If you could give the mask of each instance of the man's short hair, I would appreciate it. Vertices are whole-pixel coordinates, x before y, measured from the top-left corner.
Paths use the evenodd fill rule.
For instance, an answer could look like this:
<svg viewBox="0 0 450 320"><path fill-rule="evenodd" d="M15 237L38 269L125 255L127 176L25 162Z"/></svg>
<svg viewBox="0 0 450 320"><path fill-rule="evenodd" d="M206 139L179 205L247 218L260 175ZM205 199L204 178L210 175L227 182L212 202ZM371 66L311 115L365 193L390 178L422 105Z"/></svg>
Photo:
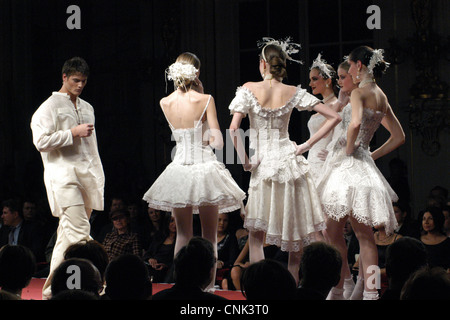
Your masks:
<svg viewBox="0 0 450 320"><path fill-rule="evenodd" d="M66 74L67 78L68 77L76 73L80 73L88 78L90 71L89 67L87 63L83 58L79 57L73 57L65 62L62 69L62 75Z"/></svg>

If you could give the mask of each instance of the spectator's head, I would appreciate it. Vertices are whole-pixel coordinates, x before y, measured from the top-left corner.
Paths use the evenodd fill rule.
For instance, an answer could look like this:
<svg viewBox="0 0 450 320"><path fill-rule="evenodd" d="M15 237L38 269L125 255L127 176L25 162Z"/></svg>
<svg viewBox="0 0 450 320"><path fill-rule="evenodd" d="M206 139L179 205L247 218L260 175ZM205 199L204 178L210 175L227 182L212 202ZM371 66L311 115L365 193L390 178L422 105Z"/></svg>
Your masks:
<svg viewBox="0 0 450 320"><path fill-rule="evenodd" d="M289 300L294 298L296 293L296 284L294 279L290 272L278 261L269 259L265 259L251 265L245 269L241 277L241 290L244 296L249 300L261 300L265 299L276 300Z"/></svg>
<svg viewBox="0 0 450 320"><path fill-rule="evenodd" d="M92 262L96 267L100 273L102 280L104 280L104 274L109 261L107 253L102 245L98 242L94 240L88 241L83 241L73 244L66 249L64 256L65 259L76 258L81 258L86 259Z"/></svg>
<svg viewBox="0 0 450 320"><path fill-rule="evenodd" d="M176 283L182 285L199 287L203 289L211 282L213 275L213 270L216 261L213 247L210 241L199 237L194 237L189 241L187 245L180 249L174 260L174 272Z"/></svg>
<svg viewBox="0 0 450 320"><path fill-rule="evenodd" d="M314 242L304 248L299 270L299 277L301 286L307 288L315 289L326 295L332 287L338 284L340 280L341 269L342 265L342 259L340 253L335 247L324 242Z"/></svg>
<svg viewBox="0 0 450 320"><path fill-rule="evenodd" d="M3 201L2 206L2 215L1 215L3 222L4 225L12 227L16 227L23 219L23 216L21 208L18 201L17 201L13 199L11 199Z"/></svg>
<svg viewBox="0 0 450 320"><path fill-rule="evenodd" d="M394 287L400 289L412 273L416 271L427 264L427 253L424 244L420 241L411 237L401 237L386 248L386 274L389 280L390 288Z"/></svg>
<svg viewBox="0 0 450 320"><path fill-rule="evenodd" d="M129 221L130 217L129 212L125 209L119 209L115 210L110 213L110 217L113 223L113 227L120 233L124 232L128 230L130 219Z"/></svg>
<svg viewBox="0 0 450 320"><path fill-rule="evenodd" d="M0 250L0 287L4 290L16 294L21 294L22 289L29 285L36 268L36 263L34 255L30 249L21 245L5 245Z"/></svg>
<svg viewBox="0 0 450 320"><path fill-rule="evenodd" d="M438 267L431 268L427 266L420 269L413 273L404 285L400 296L400 300L450 300L450 278L445 269Z"/></svg>
<svg viewBox="0 0 450 320"><path fill-rule="evenodd" d="M51 284L51 288L52 296L55 296L59 293L66 290L82 290L90 292L98 296L103 287L103 282L100 273L90 260L79 258L71 258L66 260L65 260L55 269Z"/></svg>
<svg viewBox="0 0 450 320"><path fill-rule="evenodd" d="M151 297L152 293L152 285L150 281L147 267L143 261L138 256L130 254L124 254L119 256L110 262L106 269L105 276L106 285L105 294L112 300L145 300Z"/></svg>
<svg viewBox="0 0 450 320"><path fill-rule="evenodd" d="M444 215L441 208L437 207L429 207L421 213L422 229L424 233L438 233L445 234L444 231L445 216Z"/></svg>

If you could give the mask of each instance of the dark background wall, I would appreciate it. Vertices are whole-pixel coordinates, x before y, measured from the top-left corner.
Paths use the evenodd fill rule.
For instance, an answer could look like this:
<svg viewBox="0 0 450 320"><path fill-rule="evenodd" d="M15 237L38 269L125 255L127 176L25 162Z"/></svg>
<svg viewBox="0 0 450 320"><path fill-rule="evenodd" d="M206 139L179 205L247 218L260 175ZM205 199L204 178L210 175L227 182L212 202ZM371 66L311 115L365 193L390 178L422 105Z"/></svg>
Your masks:
<svg viewBox="0 0 450 320"><path fill-rule="evenodd" d="M78 55L84 57L91 67L91 75L82 97L95 107L98 142L106 177L106 199L118 194L130 200L139 199L169 162L173 145L168 128L159 106L159 100L173 89L172 83L165 84L164 71L182 51L195 52L202 61L201 78L206 91L216 98L221 129L225 135L231 119L228 108L237 87L247 81L258 80L258 51L255 42L265 36L280 38L291 36L303 46L300 56L305 65L289 64L287 83L308 88L308 67L319 52L335 67L357 45L363 44L385 49L393 64L379 84L386 93L407 135L407 144L376 163L388 179L392 175L388 164L396 157L406 164L405 176L415 214L424 207L428 191L437 184L449 188L448 88L443 96L414 100L412 90L422 71L421 64L430 64L439 81L449 82L449 2L444 0L426 1L360 1L338 0L318 1L297 0L72 0L0 0L0 200L15 196L45 198L40 155L33 146L29 122L36 108L61 86L61 67L66 59ZM292 139L301 142L308 138L307 122L311 114L294 112L291 120L290 131ZM436 33L440 38L427 48L439 48L438 52L431 51L426 58L418 59L418 41L415 37L422 29L430 42ZM65 24L71 14L66 13L67 7L74 4L81 8L81 30L69 30ZM381 10L381 29L369 30L365 23L370 16L365 10L372 4L378 5ZM226 164L236 180L246 191L249 177L238 164ZM377 147L389 137L384 128L374 138L373 147Z"/></svg>

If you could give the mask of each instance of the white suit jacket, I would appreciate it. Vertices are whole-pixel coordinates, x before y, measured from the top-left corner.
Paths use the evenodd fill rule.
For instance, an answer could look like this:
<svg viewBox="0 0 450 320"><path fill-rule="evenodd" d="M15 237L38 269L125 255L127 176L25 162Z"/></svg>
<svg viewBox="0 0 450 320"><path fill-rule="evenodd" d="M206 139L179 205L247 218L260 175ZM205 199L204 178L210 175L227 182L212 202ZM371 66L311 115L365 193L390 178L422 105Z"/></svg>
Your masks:
<svg viewBox="0 0 450 320"><path fill-rule="evenodd" d="M95 124L94 108L84 100L77 98L77 111L72 103L69 94L54 92L51 96L40 106L34 114L31 121L31 127L33 134L33 142L42 157L44 168L44 180L51 209L54 216L60 216L62 208L77 205L83 205L92 209L102 211L104 207L104 185L105 179L102 165L98 150L95 129L90 137L82 138L73 138L72 134L70 129L82 123L90 123Z"/></svg>

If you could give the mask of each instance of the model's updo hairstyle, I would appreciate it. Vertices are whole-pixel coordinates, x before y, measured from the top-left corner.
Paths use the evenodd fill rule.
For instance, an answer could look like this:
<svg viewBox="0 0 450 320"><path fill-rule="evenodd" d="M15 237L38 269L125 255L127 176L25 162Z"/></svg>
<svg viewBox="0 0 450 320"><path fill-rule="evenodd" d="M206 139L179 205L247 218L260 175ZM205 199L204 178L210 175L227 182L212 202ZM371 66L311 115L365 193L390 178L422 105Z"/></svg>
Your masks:
<svg viewBox="0 0 450 320"><path fill-rule="evenodd" d="M336 70L330 65L329 64L325 64L326 68L329 70L330 76L330 77L325 73L318 67L314 67L311 69L314 69L318 71L320 76L325 80L329 78L331 79L331 83L332 89L335 95L338 96L339 92L339 90L337 74Z"/></svg>
<svg viewBox="0 0 450 320"><path fill-rule="evenodd" d="M185 52L181 54L180 54L176 60L176 62L193 65L196 69L200 70L201 64L200 59L194 54L189 52ZM190 87L193 82L193 81L187 78L182 77L178 77L173 79L175 87L187 88Z"/></svg>
<svg viewBox="0 0 450 320"><path fill-rule="evenodd" d="M340 68L345 70L348 73L350 66L350 65L347 60L345 60L339 64L338 69Z"/></svg>
<svg viewBox="0 0 450 320"><path fill-rule="evenodd" d="M262 48L261 57L270 65L269 72L276 78L281 78L283 79L287 77L286 62L286 55L283 51L281 47L274 44L270 44Z"/></svg>
<svg viewBox="0 0 450 320"><path fill-rule="evenodd" d="M350 60L356 63L358 60L362 62L361 63L367 67L369 66L374 50L373 48L366 46L360 46L353 50L350 54L348 58ZM382 60L380 61L379 61L374 65L372 73L375 78L381 78L387 69L389 64L386 61Z"/></svg>

